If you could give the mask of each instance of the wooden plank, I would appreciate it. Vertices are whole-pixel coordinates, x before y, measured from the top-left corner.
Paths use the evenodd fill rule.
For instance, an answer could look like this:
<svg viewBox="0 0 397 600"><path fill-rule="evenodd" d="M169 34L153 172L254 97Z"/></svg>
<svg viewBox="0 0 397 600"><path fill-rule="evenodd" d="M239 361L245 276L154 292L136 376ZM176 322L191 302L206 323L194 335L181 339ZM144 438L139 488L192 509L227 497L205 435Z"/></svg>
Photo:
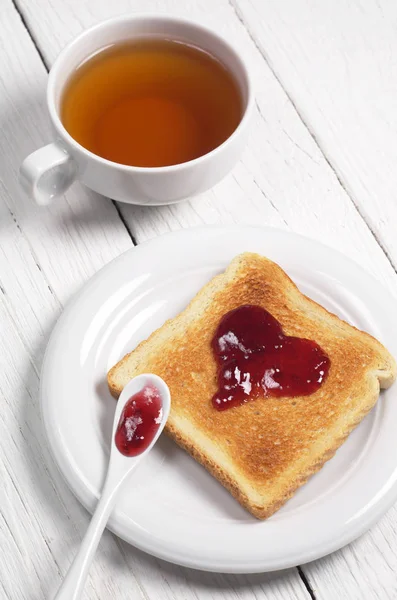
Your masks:
<svg viewBox="0 0 397 600"><path fill-rule="evenodd" d="M313 2L309 0L230 0L238 16L254 40L259 52L263 55L290 98L343 185L391 259L397 265L397 243L394 224L397 218L395 157L397 153L397 117L395 109L397 78L395 25L397 17L397 4L392 0L338 0L334 2Z"/></svg>
<svg viewBox="0 0 397 600"><path fill-rule="evenodd" d="M26 199L17 185L16 172L21 157L48 138L49 134L42 98L46 73L40 58L11 2L0 0L1 25L0 30L0 109L1 121L0 152L1 175L0 194L0 454L0 543L2 559L0 563L0 597L8 600L46 599L52 596L73 557L88 523L88 515L71 494L52 460L42 427L38 402L39 375L43 352L51 329L64 304L89 276L109 260L131 246L131 241L112 204L77 187L68 194L67 199L50 210L39 209ZM195 573L176 567L170 567L123 544L109 533L105 533L91 572L85 595L86 599L162 597L197 600ZM267 579L221 578L204 574L200 584L204 597L220 600L233 599L255 600L255 590L261 590ZM306 599L307 594L296 570L292 570L277 584L270 583L267 597L271 600Z"/></svg>

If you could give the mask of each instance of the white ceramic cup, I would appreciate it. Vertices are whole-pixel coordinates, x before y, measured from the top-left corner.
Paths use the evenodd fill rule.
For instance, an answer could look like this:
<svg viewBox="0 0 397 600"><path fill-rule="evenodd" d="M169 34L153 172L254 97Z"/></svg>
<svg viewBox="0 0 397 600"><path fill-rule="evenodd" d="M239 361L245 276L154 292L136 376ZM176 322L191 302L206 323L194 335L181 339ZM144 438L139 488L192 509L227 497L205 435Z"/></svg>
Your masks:
<svg viewBox="0 0 397 600"><path fill-rule="evenodd" d="M154 205L174 203L204 191L212 186L225 176L238 160L246 140L249 119L253 105L253 94L247 67L230 44L215 33L199 24L178 18L164 16L130 15L106 21L84 32L62 51L50 72L47 91L47 104L55 136L55 141L29 155L22 164L20 171L20 180L23 186L38 204L45 205L64 193L76 178L93 190L112 199L133 204ZM238 127L225 142L207 154L187 162L170 166L150 168L127 166L104 159L87 150L71 137L62 124L60 117L60 106L63 90L67 81L78 65L99 49L115 43L143 36L164 37L193 44L217 57L233 74L240 88L243 106L242 116Z"/></svg>

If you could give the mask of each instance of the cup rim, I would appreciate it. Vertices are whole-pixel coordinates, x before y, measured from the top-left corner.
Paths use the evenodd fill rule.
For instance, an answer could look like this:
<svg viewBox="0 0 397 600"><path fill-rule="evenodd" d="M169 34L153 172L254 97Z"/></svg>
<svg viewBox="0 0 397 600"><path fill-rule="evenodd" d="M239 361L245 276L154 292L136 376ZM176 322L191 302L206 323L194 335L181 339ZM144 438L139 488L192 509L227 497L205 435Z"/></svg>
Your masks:
<svg viewBox="0 0 397 600"><path fill-rule="evenodd" d="M47 87L47 103L51 119L58 135L65 140L76 150L84 154L87 158L96 160L108 166L128 172L163 173L175 171L200 164L209 160L220 152L235 139L246 125L253 108L254 100L252 78L246 63L238 54L231 43L212 29L194 20L162 14L146 13L138 13L108 19L100 22L82 32L64 47L57 57L50 71ZM196 158L182 163L158 167L143 167L127 165L109 160L98 155L87 149L73 138L65 128L55 105L55 92L57 80L63 62L73 47L81 43L85 37L94 32L125 21L143 21L152 19L156 19L165 23L172 22L196 28L211 35L228 48L242 69L246 80L246 90L247 94L246 105L238 125L225 141L211 151Z"/></svg>

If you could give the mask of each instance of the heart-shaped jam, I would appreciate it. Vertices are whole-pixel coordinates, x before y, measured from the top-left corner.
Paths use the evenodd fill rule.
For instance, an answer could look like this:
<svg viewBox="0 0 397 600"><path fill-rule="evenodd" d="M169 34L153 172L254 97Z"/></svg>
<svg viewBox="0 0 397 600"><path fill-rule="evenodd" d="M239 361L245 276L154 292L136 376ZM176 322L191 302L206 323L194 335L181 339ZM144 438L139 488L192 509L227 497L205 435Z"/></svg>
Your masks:
<svg viewBox="0 0 397 600"><path fill-rule="evenodd" d="M218 390L212 400L214 407L221 411L244 403L259 397L289 397L310 395L318 389L328 375L331 360L315 341L302 338L286 336L280 324L270 313L258 306L244 305L227 313L220 322L212 341L212 348L219 366L218 381Z"/></svg>

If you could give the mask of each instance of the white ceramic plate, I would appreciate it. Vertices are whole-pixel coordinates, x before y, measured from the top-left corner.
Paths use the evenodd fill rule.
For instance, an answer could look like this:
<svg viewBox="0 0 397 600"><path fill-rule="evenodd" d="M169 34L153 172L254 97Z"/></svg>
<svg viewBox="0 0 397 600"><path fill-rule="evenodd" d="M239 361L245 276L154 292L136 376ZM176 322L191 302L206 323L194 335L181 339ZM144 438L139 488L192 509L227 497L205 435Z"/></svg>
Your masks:
<svg viewBox="0 0 397 600"><path fill-rule="evenodd" d="M224 269L234 256L245 251L254 251L267 256L281 265L305 293L346 320L378 337L397 356L396 303L392 297L362 269L339 253L298 235L266 228L232 227L206 227L169 234L138 246L110 263L95 276L67 308L55 328L47 349L42 372L41 394L44 422L52 450L63 474L78 499L91 511L95 506L106 468L115 402L107 391L106 374L109 368L168 318L176 315L211 277ZM204 570L243 573L282 569L321 557L341 547L367 530L397 498L396 389L382 394L375 408L325 466L279 511L264 523L254 519L199 465L163 435L156 447L135 473L133 480L122 492L109 522L109 529L138 548L169 561Z"/></svg>

